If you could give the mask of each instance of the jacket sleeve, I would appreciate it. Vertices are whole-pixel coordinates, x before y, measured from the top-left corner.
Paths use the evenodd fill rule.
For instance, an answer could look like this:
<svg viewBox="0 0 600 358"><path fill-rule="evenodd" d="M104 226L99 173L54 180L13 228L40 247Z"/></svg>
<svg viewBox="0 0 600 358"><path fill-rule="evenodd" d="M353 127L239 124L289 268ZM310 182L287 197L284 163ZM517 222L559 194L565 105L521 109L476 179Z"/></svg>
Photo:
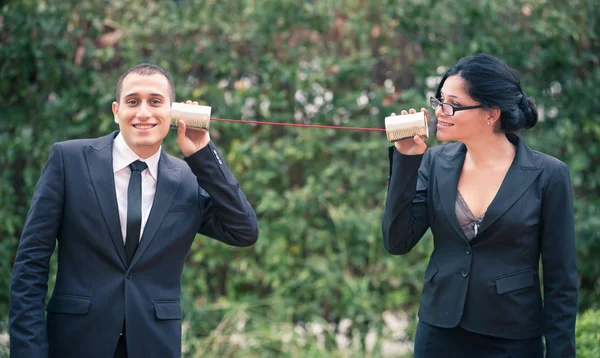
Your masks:
<svg viewBox="0 0 600 358"><path fill-rule="evenodd" d="M566 165L562 163L553 173L543 198L542 211L542 256L544 291L544 333L546 340L546 358L562 358L575 357L575 326L578 300L577 295L577 274L574 229L574 216L569 171Z"/></svg>
<svg viewBox="0 0 600 358"><path fill-rule="evenodd" d="M423 155L404 155L398 152L392 145L389 149L390 171L390 176L385 208L382 223L382 229L385 249L392 254L401 255L409 252L419 241L429 227L428 212L428 186L431 151L429 148Z"/></svg>
<svg viewBox="0 0 600 358"><path fill-rule="evenodd" d="M201 207L204 217L199 233L213 238L233 246L251 246L257 241L259 233L256 214L239 187L239 183L229 170L213 143L209 142L207 146L185 159L195 175L199 185L199 192Z"/></svg>
<svg viewBox="0 0 600 358"><path fill-rule="evenodd" d="M56 240L63 214L64 190L64 178L63 161L60 146L55 144L51 149L49 157L36 186L17 252L14 264L10 292L9 317L10 350L13 357L48 357L48 345L44 311L44 303L48 288L49 265L50 259L55 247Z"/></svg>

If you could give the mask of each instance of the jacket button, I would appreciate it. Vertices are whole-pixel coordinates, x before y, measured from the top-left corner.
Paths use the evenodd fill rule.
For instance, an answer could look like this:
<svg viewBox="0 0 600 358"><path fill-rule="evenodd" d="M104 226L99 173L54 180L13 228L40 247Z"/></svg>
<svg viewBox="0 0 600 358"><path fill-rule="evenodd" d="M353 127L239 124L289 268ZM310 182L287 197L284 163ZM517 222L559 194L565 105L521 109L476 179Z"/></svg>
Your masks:
<svg viewBox="0 0 600 358"><path fill-rule="evenodd" d="M129 279L132 277L132 274L129 270L126 274L126 278Z"/></svg>
<svg viewBox="0 0 600 358"><path fill-rule="evenodd" d="M468 246L465 250L466 255L470 255L471 253L471 248L469 247Z"/></svg>
<svg viewBox="0 0 600 358"><path fill-rule="evenodd" d="M469 272L467 268L466 268L462 268L461 271L461 276L466 278L467 276L468 278Z"/></svg>

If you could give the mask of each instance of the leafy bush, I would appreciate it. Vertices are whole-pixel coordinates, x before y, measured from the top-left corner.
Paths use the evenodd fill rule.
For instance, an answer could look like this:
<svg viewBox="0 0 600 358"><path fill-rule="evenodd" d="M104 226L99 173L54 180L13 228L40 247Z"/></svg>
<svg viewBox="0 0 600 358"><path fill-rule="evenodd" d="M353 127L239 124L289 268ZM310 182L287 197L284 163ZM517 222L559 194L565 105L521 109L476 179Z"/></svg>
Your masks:
<svg viewBox="0 0 600 358"><path fill-rule="evenodd" d="M383 117L402 108L422 108L443 71L463 56L485 50L521 70L524 89L539 105L543 120L525 136L531 147L556 156L569 164L573 180L582 310L600 305L600 119L595 92L600 83L598 9L594 0L507 2L483 0L458 4L453 0L384 2L344 1L243 0L227 2L193 0L168 2L24 0L3 5L0 15L0 186L0 305L0 320L6 320L12 263L33 190L53 141L102 135L116 129L110 110L119 73L142 61L159 64L174 75L178 100L193 99L212 106L213 117L383 128ZM312 356L340 354L382 355L388 342L408 340L392 330L383 313L406 314L411 330L431 243L429 235L408 255L394 258L382 249L380 223L387 183L387 143L382 133L307 129L213 122L210 133L258 214L262 237L252 249L236 250L200 237L194 244L182 279L187 355L212 354L226 356L243 349L230 339L240 323L260 346L247 345L248 356ZM352 323L345 335L351 342L347 348L336 340L341 322ZM174 135L169 136L164 146L169 153L179 154ZM327 327L318 335L296 333L316 328L315 323ZM304 340L283 340L291 330ZM366 336L378 338L369 352Z"/></svg>
<svg viewBox="0 0 600 358"><path fill-rule="evenodd" d="M577 356L581 358L594 358L600 356L600 310L588 310L581 315L578 319L576 326Z"/></svg>

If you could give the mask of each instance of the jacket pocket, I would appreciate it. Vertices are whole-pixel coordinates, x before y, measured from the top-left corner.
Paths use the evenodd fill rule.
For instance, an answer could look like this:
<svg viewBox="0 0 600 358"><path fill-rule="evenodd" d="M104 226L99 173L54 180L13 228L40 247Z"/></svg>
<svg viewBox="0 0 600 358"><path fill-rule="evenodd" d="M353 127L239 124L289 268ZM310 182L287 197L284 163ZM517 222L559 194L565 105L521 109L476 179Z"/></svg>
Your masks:
<svg viewBox="0 0 600 358"><path fill-rule="evenodd" d="M424 282L430 282L437 273L438 272L438 268L436 264L432 261L430 260L428 267L426 269L424 277Z"/></svg>
<svg viewBox="0 0 600 358"><path fill-rule="evenodd" d="M175 204L170 207L168 212L180 212L193 211L196 207L195 205L191 204Z"/></svg>
<svg viewBox="0 0 600 358"><path fill-rule="evenodd" d="M91 302L90 298L85 297L65 295L60 295L56 294L51 297L46 308L46 312L56 313L60 313L80 315L84 315L88 313L89 307Z"/></svg>
<svg viewBox="0 0 600 358"><path fill-rule="evenodd" d="M506 275L500 277L495 280L497 294L502 294L513 291L533 286L534 282L533 269L527 269L527 270L514 273Z"/></svg>
<svg viewBox="0 0 600 358"><path fill-rule="evenodd" d="M181 313L180 302L176 301L170 302L155 302L154 305L156 317L163 320L180 320L182 317Z"/></svg>

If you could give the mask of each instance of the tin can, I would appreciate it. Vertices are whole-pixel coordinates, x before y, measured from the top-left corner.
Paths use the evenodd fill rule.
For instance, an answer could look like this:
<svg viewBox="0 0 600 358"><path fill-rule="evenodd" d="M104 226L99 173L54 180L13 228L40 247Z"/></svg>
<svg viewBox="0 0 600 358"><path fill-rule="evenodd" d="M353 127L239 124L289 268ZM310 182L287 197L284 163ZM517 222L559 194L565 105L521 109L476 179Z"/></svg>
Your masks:
<svg viewBox="0 0 600 358"><path fill-rule="evenodd" d="M184 103L174 102L171 107L171 121L170 128L174 129L178 128L178 121L183 120L189 128L198 129L203 129L208 130L210 125L211 106L207 106L188 104Z"/></svg>
<svg viewBox="0 0 600 358"><path fill-rule="evenodd" d="M389 116L385 118L385 128L388 141L395 142L404 139L411 138L417 135L429 137L428 124L424 112L417 112L412 114L399 115Z"/></svg>

